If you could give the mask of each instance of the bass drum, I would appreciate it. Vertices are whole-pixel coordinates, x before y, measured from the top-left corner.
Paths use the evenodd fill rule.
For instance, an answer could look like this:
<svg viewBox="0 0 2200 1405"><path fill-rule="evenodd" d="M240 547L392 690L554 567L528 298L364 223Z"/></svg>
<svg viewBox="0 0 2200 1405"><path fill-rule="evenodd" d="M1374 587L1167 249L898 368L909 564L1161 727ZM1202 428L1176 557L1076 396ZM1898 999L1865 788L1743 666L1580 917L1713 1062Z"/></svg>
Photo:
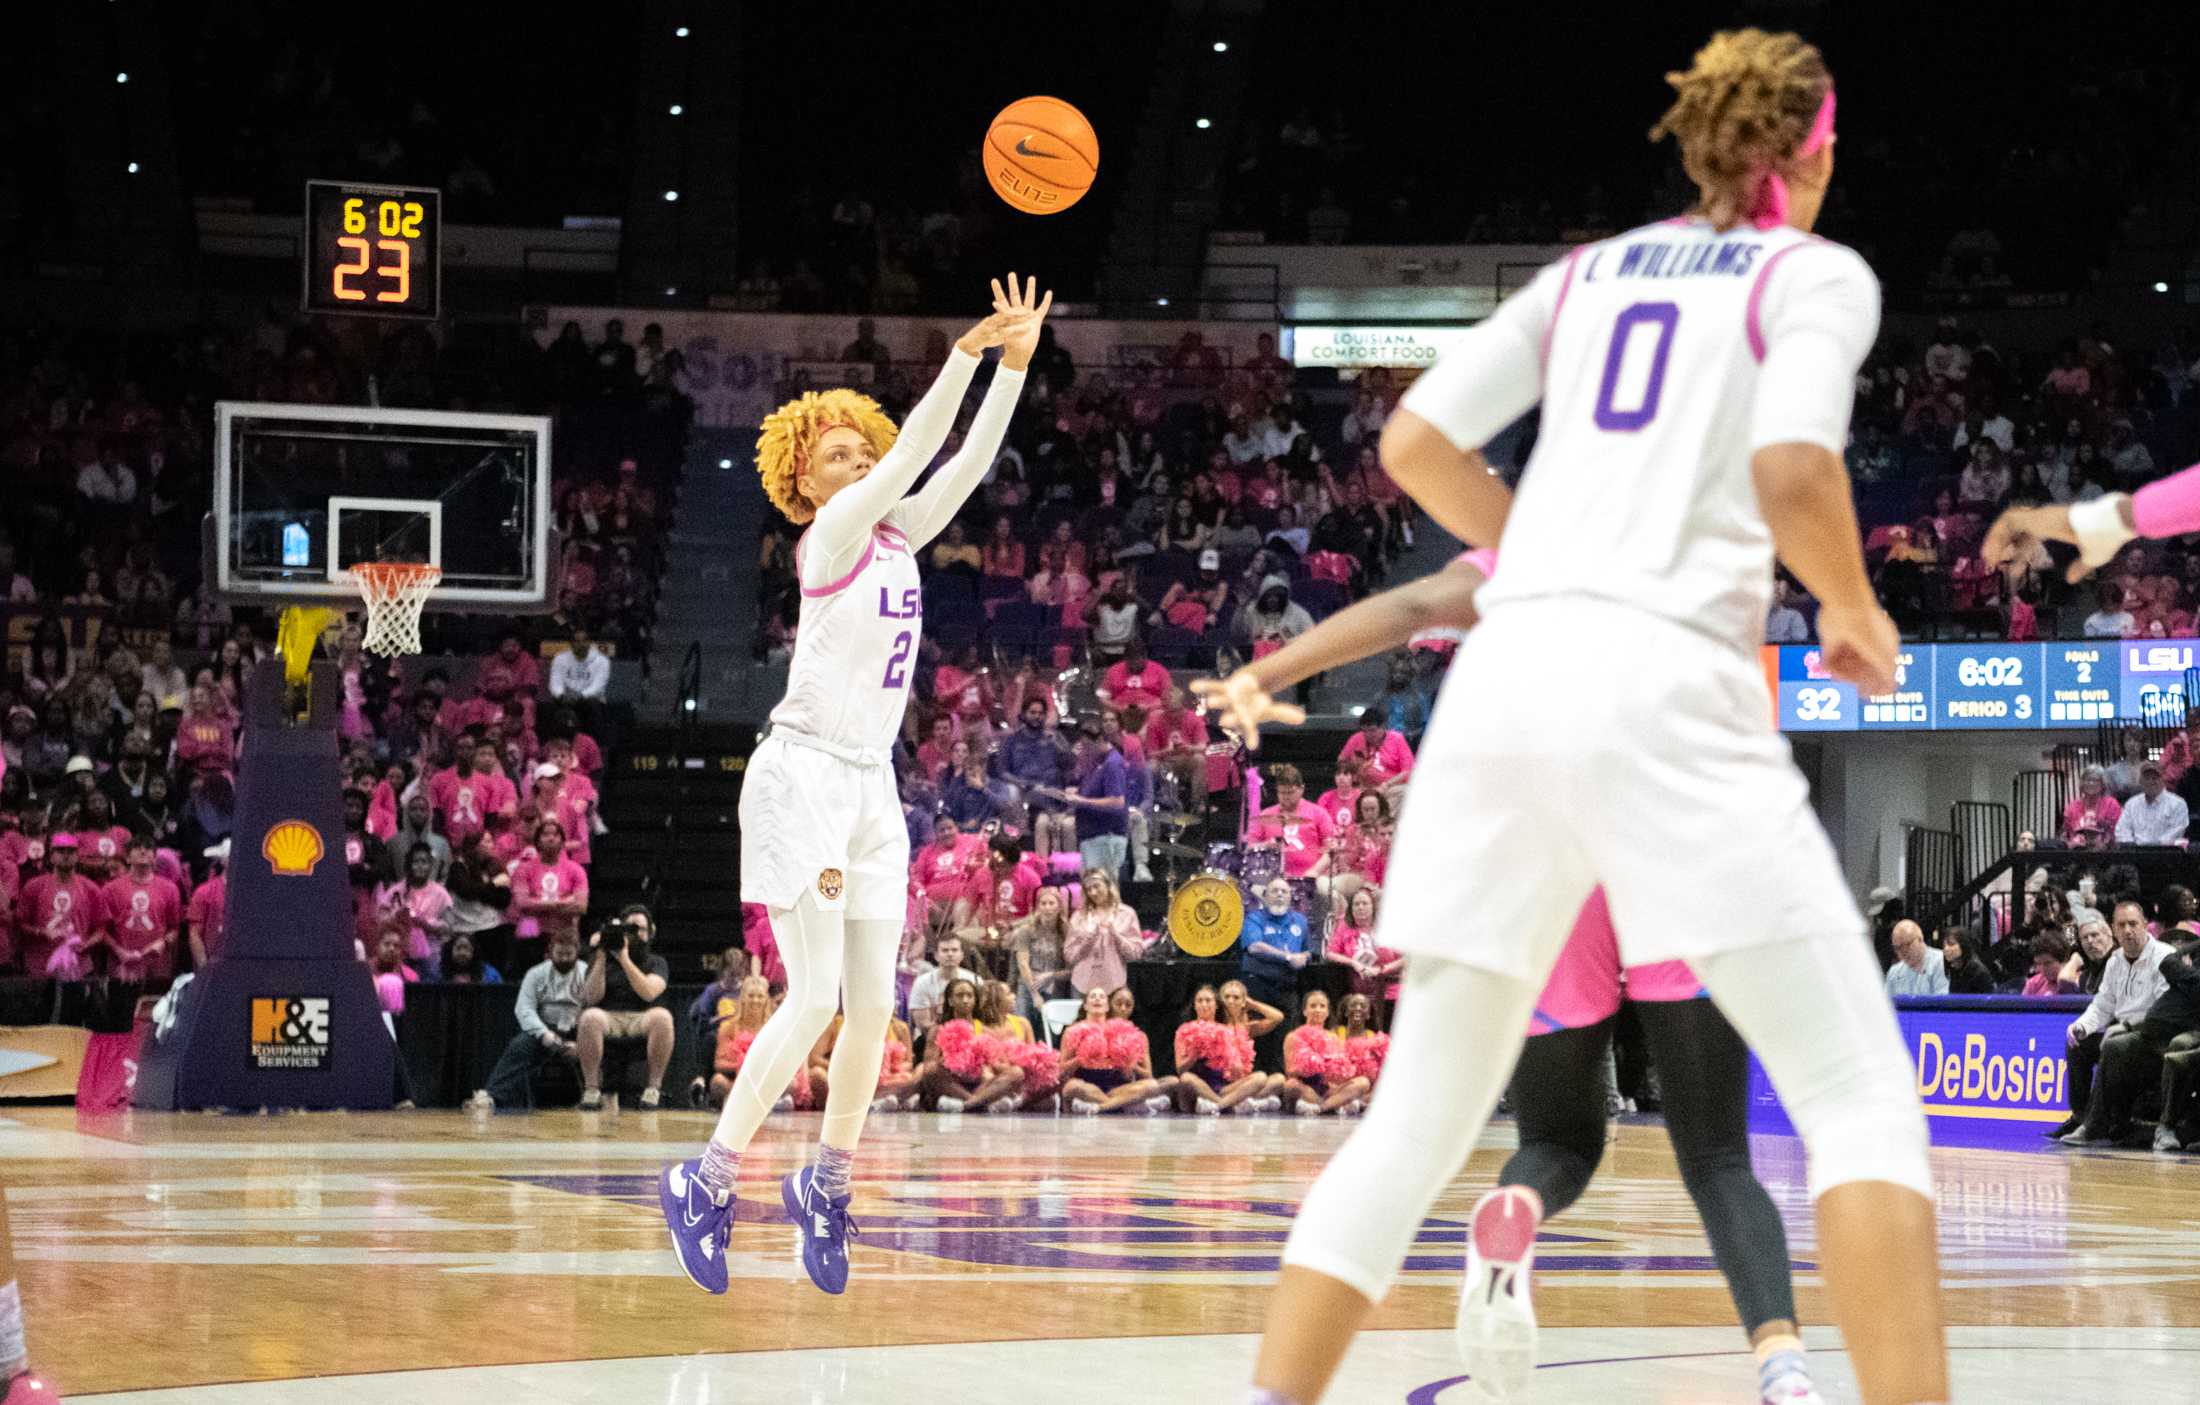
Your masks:
<svg viewBox="0 0 2200 1405"><path fill-rule="evenodd" d="M1168 912L1169 936L1180 949L1192 957L1215 957L1229 950L1237 941L1243 925L1244 905L1238 885L1229 875L1207 871L1181 885L1171 897Z"/></svg>

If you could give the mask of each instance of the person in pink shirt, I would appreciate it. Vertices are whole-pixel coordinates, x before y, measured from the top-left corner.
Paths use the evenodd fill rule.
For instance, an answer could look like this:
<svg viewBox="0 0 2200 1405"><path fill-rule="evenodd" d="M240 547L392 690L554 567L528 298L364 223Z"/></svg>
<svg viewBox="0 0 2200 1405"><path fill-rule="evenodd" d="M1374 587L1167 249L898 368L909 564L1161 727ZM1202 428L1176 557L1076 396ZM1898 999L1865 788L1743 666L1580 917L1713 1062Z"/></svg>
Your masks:
<svg viewBox="0 0 2200 1405"><path fill-rule="evenodd" d="M455 844L471 833L485 828L487 814L515 815L518 806L515 786L502 775L495 747L482 742L469 750L461 751L453 767L430 777L428 795L444 834Z"/></svg>
<svg viewBox="0 0 2200 1405"><path fill-rule="evenodd" d="M376 894L377 925L382 931L401 930L404 935L404 953L408 961L434 974L446 930L445 919L453 900L447 889L433 879L434 853L426 844L415 844L404 857L404 880L385 884Z"/></svg>
<svg viewBox="0 0 2200 1405"><path fill-rule="evenodd" d="M512 912L522 920L517 936L522 939L567 935L578 941L580 919L587 909L589 889L586 871L565 853L566 836L562 825L554 818L543 818L535 827L532 857L522 857L512 870ZM535 963L542 948L530 946L518 949L530 953L514 961L513 968L523 971Z"/></svg>
<svg viewBox="0 0 2200 1405"><path fill-rule="evenodd" d="M1387 729L1386 712L1376 707L1370 707L1360 715L1358 728L1340 751L1339 764L1353 760L1362 761L1361 778L1364 785L1382 789L1389 789L1402 785L1411 772L1414 760L1412 751L1403 734Z"/></svg>
<svg viewBox="0 0 2200 1405"><path fill-rule="evenodd" d="M112 954L112 975L124 982L164 981L172 974L177 938L183 922L183 900L177 885L154 871L156 849L149 839L131 839L126 848L126 866L123 874L108 881L102 889L106 942Z"/></svg>
<svg viewBox="0 0 2200 1405"><path fill-rule="evenodd" d="M742 944L750 958L752 974L762 977L772 991L782 991L786 988L787 976L770 923L768 906L757 903L743 903L741 907L743 927Z"/></svg>
<svg viewBox="0 0 2200 1405"><path fill-rule="evenodd" d="M217 707L215 693L212 686L202 683L192 686L184 716L179 722L175 738L175 753L178 766L199 773L227 773L233 769L235 760L233 721L228 714Z"/></svg>
<svg viewBox="0 0 2200 1405"><path fill-rule="evenodd" d="M1209 733L1202 713L1189 705L1183 688L1171 686L1161 707L1149 714L1141 735L1147 757L1157 774L1166 773L1177 779L1179 807L1190 814L1202 811L1214 786L1209 775L1207 752Z"/></svg>
<svg viewBox="0 0 2200 1405"><path fill-rule="evenodd" d="M74 832L78 845L80 871L95 881L102 882L118 873L123 867L125 851L130 839L130 830L114 822L113 803L104 792L94 791L84 798Z"/></svg>
<svg viewBox="0 0 2200 1405"><path fill-rule="evenodd" d="M2105 771L2100 765L2088 765L2081 772L2077 794L2065 806L2062 825L2065 842L2077 847L2104 847L2112 840L2122 808L2108 791Z"/></svg>
<svg viewBox="0 0 2200 1405"><path fill-rule="evenodd" d="M927 902L934 910L951 907L966 894L971 877L985 866L987 857L985 841L979 836L962 834L951 817L941 815L935 822L933 842L923 847L912 859L912 869Z"/></svg>
<svg viewBox="0 0 2200 1405"><path fill-rule="evenodd" d="M1276 792L1277 803L1259 812L1248 832L1247 842L1281 845L1284 875L1293 878L1321 877L1330 871L1329 845L1335 830L1326 812L1306 801L1304 780L1296 767L1286 763L1269 768L1268 774Z"/></svg>
<svg viewBox="0 0 2200 1405"><path fill-rule="evenodd" d="M401 926L393 925L379 933L370 961L378 1002L385 1013L392 1016L403 1014L405 1007L404 985L418 981L422 978L405 959L407 939Z"/></svg>
<svg viewBox="0 0 2200 1405"><path fill-rule="evenodd" d="M501 640L493 657L495 663L505 670L515 691L530 695L539 693L542 683L540 665L536 656L526 650L517 631L507 631Z"/></svg>
<svg viewBox="0 0 2200 1405"><path fill-rule="evenodd" d="M554 819L568 839L563 850L565 857L585 869L591 864L589 816L593 808L592 794L584 795L577 790L567 790L572 783L553 763L545 761L535 769L533 803L537 817ZM581 784L588 784L583 776Z"/></svg>
<svg viewBox="0 0 2200 1405"><path fill-rule="evenodd" d="M1169 670L1149 658L1146 641L1135 635L1124 644L1124 657L1107 669L1099 690L1100 698L1114 708L1136 708L1150 713L1164 704L1173 686Z"/></svg>
<svg viewBox="0 0 2200 1405"><path fill-rule="evenodd" d="M2020 991L2024 997L2040 997L2075 994L2081 991L2079 981L2065 977L2064 968L2069 956L2068 946L2057 933L2045 932L2034 938L2031 949L2032 969Z"/></svg>
<svg viewBox="0 0 2200 1405"><path fill-rule="evenodd" d="M1360 781L1361 763L1355 759L1349 762L1338 762L1332 787L1323 793L1316 803L1330 817L1333 827L1341 830L1353 822L1354 805L1362 790Z"/></svg>
<svg viewBox="0 0 2200 1405"><path fill-rule="evenodd" d="M47 856L49 870L26 882L16 902L16 954L25 973L36 979L82 980L90 971L87 953L99 940L104 921L104 908L98 886L78 871L78 847L74 834L58 833L49 838Z"/></svg>
<svg viewBox="0 0 2200 1405"><path fill-rule="evenodd" d="M186 913L188 939L194 970L202 971L221 953L226 932L226 865L229 853L229 841L225 839L207 851L207 856L215 861L209 877L195 888L191 895Z"/></svg>
<svg viewBox="0 0 2200 1405"><path fill-rule="evenodd" d="M1379 890L1372 886L1362 886L1349 897L1345 919L1329 936L1322 959L1352 968L1352 990L1382 1003L1386 1011L1396 1004L1404 962L1402 953L1377 945L1373 936L1378 910Z"/></svg>

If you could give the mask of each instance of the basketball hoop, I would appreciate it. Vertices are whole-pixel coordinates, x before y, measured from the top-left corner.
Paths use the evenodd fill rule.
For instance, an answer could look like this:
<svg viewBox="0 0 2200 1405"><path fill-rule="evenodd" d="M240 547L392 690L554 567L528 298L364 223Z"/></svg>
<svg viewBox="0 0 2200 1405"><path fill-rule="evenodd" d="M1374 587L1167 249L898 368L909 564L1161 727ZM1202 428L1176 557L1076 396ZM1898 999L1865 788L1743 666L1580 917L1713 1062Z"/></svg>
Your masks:
<svg viewBox="0 0 2200 1405"><path fill-rule="evenodd" d="M440 566L408 562L362 562L353 566L350 573L358 584L366 605L367 620L364 649L388 657L422 651L419 623L426 598L443 577Z"/></svg>

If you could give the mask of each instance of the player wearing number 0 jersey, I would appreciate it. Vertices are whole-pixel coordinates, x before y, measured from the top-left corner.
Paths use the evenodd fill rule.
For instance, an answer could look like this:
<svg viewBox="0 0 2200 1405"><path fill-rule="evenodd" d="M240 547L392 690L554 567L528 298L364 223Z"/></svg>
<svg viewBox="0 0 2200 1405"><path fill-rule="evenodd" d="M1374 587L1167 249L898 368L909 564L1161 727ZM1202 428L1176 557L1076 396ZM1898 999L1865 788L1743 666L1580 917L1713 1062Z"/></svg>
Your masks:
<svg viewBox="0 0 2200 1405"><path fill-rule="evenodd" d="M701 1288L720 1294L728 1287L725 1253L739 1156L832 1020L841 1011L817 1160L782 1180L780 1201L799 1228L804 1267L820 1289L839 1294L847 1283L851 1162L879 1074L893 1005L908 874L908 843L888 754L902 721L921 631L919 576L913 555L946 526L988 470L1003 439L1050 301L1011 275L1006 289L994 282L994 313L968 331L898 433L874 400L846 389L806 394L765 418L756 456L768 496L793 521L810 524L796 550L802 601L787 692L748 767L740 807L743 897L765 905L788 976L788 995L754 1039L703 1156L667 1168L659 1198L683 1269ZM959 451L913 495L909 491L943 445L986 347L1004 348L990 386Z"/></svg>
<svg viewBox="0 0 2200 1405"><path fill-rule="evenodd" d="M1477 599L1481 617L1452 666L1488 686L1446 689L1435 707L1394 849L1376 941L1409 957L1384 1078L1365 1119L1305 1197L1271 1303L1251 1399L1266 1405L1313 1405L1399 1268L1433 1199L1462 1168L1506 1080L1540 991L1583 901L1601 883L1628 964L1685 959L1764 1063L1807 1149L1826 1282L1867 1405L1919 1405L1949 1398L1926 1131L1912 1070L1863 936L1863 922L1780 736L1756 657L1776 554L1820 600L1821 654L1833 674L1874 693L1891 690L1898 636L1872 596L1842 458L1855 375L1877 328L1876 282L1853 252L1809 236L1833 175L1833 85L1817 51L1794 35L1747 30L1717 34L1687 71L1667 75L1677 96L1654 135L1673 135L1702 200L1691 215L1576 250L1476 327L1411 389L1381 439L1385 470L1442 524L1474 546L1503 546L1504 568ZM1538 404L1541 428L1517 500L1479 458L1482 445Z"/></svg>

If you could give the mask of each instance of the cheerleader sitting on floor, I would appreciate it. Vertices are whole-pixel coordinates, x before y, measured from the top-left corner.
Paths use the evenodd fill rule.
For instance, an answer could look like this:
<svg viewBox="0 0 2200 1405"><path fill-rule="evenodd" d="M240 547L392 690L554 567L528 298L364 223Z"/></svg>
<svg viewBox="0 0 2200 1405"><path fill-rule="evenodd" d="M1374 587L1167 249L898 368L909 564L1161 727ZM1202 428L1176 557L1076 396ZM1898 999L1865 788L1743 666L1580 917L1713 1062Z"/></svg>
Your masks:
<svg viewBox="0 0 2200 1405"><path fill-rule="evenodd" d="M1251 998L1244 982L1232 979L1220 987L1221 1023L1233 1029L1242 1029L1248 1041L1257 1041L1282 1023L1284 1016L1281 1010ZM1238 1110L1242 1114L1274 1113L1281 1110L1283 1102L1284 1075L1272 1073L1256 1073L1262 1081L1260 1088L1239 1105Z"/></svg>
<svg viewBox="0 0 2200 1405"><path fill-rule="evenodd" d="M889 1019L889 1026L876 1093L871 1106L872 1112L887 1112L916 1107L919 1074L913 1062L911 1037L907 1025L897 1017ZM844 1017L837 1015L809 1056L808 1069L812 1104L822 1106L829 1090L830 1059L844 1024Z"/></svg>
<svg viewBox="0 0 2200 1405"><path fill-rule="evenodd" d="M1213 986L1200 986L1193 994L1189 1018L1177 1029L1173 1042L1179 1079L1174 1098L1179 1111L1208 1116L1225 1114L1266 1092L1270 1076L1255 1071L1252 1039L1247 1026L1221 1023L1221 1001Z"/></svg>
<svg viewBox="0 0 2200 1405"><path fill-rule="evenodd" d="M1011 1059L1005 1042L984 1032L978 1021L979 986L971 981L950 982L943 998L943 1022L927 1038L918 1090L920 1106L929 1111L952 1112L993 1110L1014 1112L1027 1076Z"/></svg>
<svg viewBox="0 0 2200 1405"><path fill-rule="evenodd" d="M987 981L979 994L979 1024L982 1034L1000 1041L1005 1059L1023 1072L1025 1080L1016 1104L1020 1111L1056 1111L1060 1078L1059 1057L1055 1048L1035 1038L1030 1021L1015 1012L1015 991L1005 981Z"/></svg>
<svg viewBox="0 0 2200 1405"><path fill-rule="evenodd" d="M1351 1115L1362 1109L1371 1084L1355 1072L1344 1041L1326 1027L1331 1011L1328 995L1319 990L1306 993L1302 1006L1303 1023L1285 1041L1286 1097L1293 1102L1299 1115L1310 1116L1339 1112Z"/></svg>
<svg viewBox="0 0 2200 1405"><path fill-rule="evenodd" d="M1117 1112L1135 1106L1148 1116L1168 1108L1177 1079L1156 1080L1152 1077L1150 1053L1145 1035L1126 1018L1134 1007L1127 988L1111 993L1096 987L1086 992L1080 1019L1064 1031L1060 1065L1063 1099L1069 1110L1088 1115ZM1118 1008L1124 1017L1111 1017Z"/></svg>
<svg viewBox="0 0 2200 1405"><path fill-rule="evenodd" d="M1344 997L1342 1004L1344 1021L1334 1032L1344 1043L1354 1074L1368 1082L1371 1088L1377 1082L1389 1044L1389 1036L1372 1028L1372 1002L1368 996L1355 992Z"/></svg>

